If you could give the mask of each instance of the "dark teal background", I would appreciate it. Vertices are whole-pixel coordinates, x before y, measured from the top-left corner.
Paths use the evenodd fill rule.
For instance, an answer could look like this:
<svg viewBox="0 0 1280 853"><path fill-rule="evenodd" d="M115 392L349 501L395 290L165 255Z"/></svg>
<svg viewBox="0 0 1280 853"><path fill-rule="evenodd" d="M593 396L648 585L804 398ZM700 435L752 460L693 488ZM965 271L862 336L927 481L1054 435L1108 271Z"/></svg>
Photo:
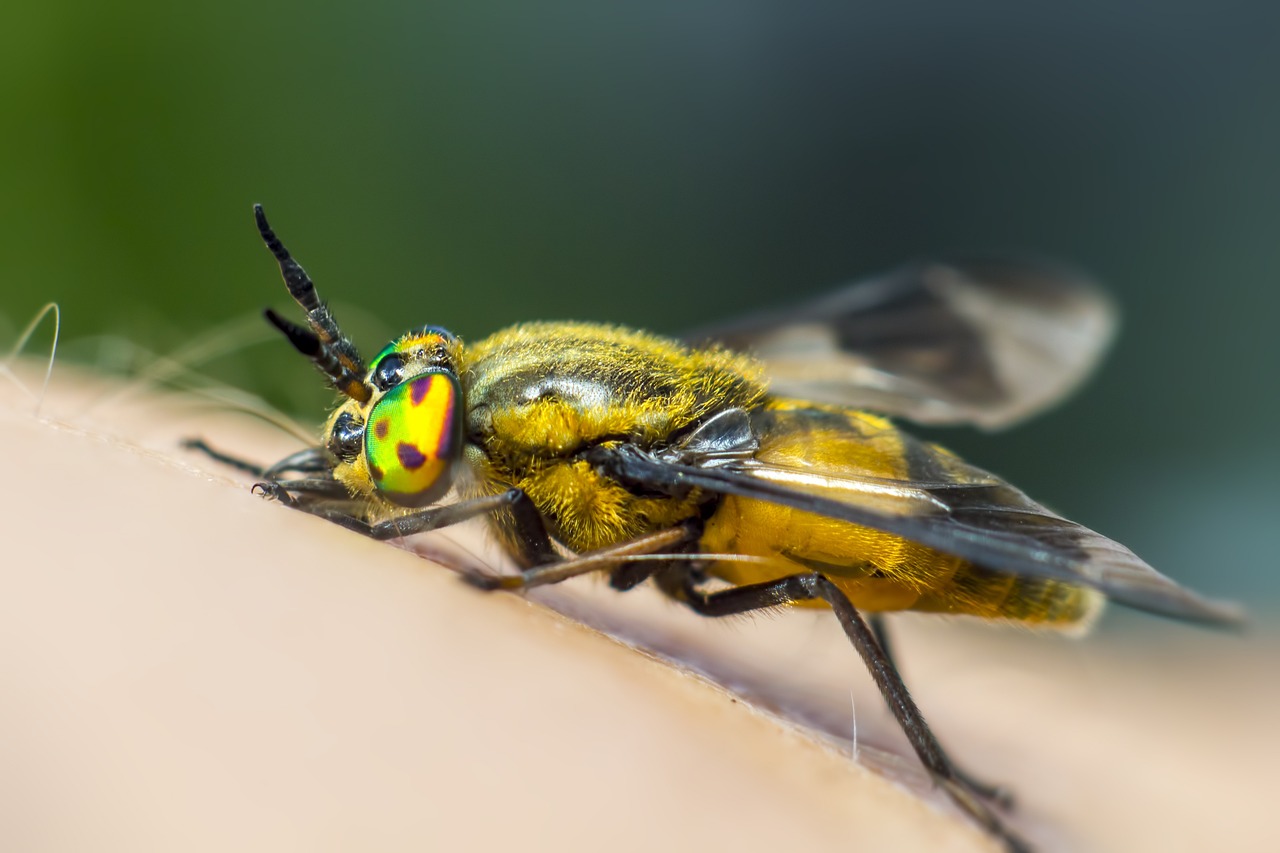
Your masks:
<svg viewBox="0 0 1280 853"><path fill-rule="evenodd" d="M1168 573L1263 608L1280 591L1273 531L1277 524L1280 266L1280 6L1266 3L991 3L775 4L744 1L694 3L366 3L341 9L298 3L48 5L10 10L0 36L0 312L18 326L49 298L63 305L65 340L109 332L162 352L227 321L288 300L251 224L250 204L258 200L369 354L400 328L436 322L472 338L522 318L610 320L671 331L772 302L784 303L911 258L1007 249L1058 257L1093 271L1116 291L1127 316L1120 342L1097 382L1064 409L1004 436L951 432L942 439L1066 513L1123 540ZM281 342L242 351L215 366L220 375L318 419L326 398L317 376ZM102 359L100 345L83 343L78 357Z"/></svg>

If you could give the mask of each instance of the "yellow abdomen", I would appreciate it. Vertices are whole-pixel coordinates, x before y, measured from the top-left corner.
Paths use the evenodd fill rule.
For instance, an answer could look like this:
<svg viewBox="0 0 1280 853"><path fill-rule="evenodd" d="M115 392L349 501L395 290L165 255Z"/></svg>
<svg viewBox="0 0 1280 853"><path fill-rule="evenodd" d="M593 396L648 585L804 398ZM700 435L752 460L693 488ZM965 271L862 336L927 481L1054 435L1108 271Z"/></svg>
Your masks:
<svg viewBox="0 0 1280 853"><path fill-rule="evenodd" d="M725 496L706 526L701 546L708 553L732 553L764 558L764 562L717 561L710 570L713 575L736 585L761 582L796 573L819 571L838 585L857 607L869 611L913 610L961 614L1065 627L1088 619L1102 601L1095 592L1066 584L991 571L892 534L760 500ZM931 511L928 501L894 485L912 481L914 468L927 454L934 478L951 457L944 450L913 440L881 418L856 411L774 399L755 417L762 444L755 457L773 473L782 472L788 485L821 496L852 501L866 507L897 515Z"/></svg>

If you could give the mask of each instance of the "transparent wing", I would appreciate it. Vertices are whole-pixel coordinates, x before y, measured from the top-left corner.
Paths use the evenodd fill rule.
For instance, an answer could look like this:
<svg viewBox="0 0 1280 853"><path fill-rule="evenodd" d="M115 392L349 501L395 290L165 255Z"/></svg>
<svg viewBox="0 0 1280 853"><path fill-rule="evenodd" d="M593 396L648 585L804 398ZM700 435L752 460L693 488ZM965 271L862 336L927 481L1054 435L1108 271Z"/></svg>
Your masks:
<svg viewBox="0 0 1280 853"><path fill-rule="evenodd" d="M1234 605L1208 600L1155 570L1125 546L1052 512L1001 479L886 425L865 430L856 420L845 421L848 434L859 433L843 450L829 439L838 413L824 411L809 419L804 411L776 414L787 423L760 423L762 415L734 410L711 421L680 444L655 456L628 446L597 450L597 462L620 481L655 489L699 489L776 503L894 534L968 560L980 567L1019 576L1050 579L1097 589L1118 603L1171 617L1218 625L1238 625L1243 615ZM788 462L770 461L770 446L787 441L789 430L801 445L818 447L817 455L805 457L784 456ZM903 474L867 474L866 460L878 453L901 460ZM812 442L798 430L827 432L820 441Z"/></svg>
<svg viewBox="0 0 1280 853"><path fill-rule="evenodd" d="M850 285L816 301L697 330L685 336L691 343L716 343L755 354L765 362L775 394L866 409L930 424L972 424L995 429L1028 417L1066 396L1091 372L1113 336L1117 315L1109 298L1088 278L1047 264L992 260L939 264L918 264Z"/></svg>

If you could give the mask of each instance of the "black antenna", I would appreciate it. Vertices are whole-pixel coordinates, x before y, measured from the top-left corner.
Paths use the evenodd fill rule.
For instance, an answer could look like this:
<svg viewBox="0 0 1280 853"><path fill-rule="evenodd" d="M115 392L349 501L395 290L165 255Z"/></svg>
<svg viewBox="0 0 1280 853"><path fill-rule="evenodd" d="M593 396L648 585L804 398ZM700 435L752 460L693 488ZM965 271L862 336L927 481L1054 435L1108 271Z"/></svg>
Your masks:
<svg viewBox="0 0 1280 853"><path fill-rule="evenodd" d="M360 402L368 402L373 392L363 381L366 368L355 346L341 331L326 305L319 299L313 283L305 271L292 257L270 227L261 204L254 204L254 211L257 227L264 242L278 262L282 276L291 295L306 313L312 331L284 319L269 308L265 313L266 319L284 334L298 351L310 358L339 391Z"/></svg>

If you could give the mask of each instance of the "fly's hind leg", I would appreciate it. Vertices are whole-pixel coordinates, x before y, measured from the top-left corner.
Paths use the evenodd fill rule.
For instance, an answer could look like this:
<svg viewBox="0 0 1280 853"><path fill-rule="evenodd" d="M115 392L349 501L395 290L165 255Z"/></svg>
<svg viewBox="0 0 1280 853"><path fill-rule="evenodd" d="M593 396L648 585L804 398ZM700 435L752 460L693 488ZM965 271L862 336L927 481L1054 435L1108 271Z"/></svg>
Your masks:
<svg viewBox="0 0 1280 853"><path fill-rule="evenodd" d="M985 798L1006 809L1011 809L1015 804L1012 792L1006 787L985 781L975 776L956 764L952 759L948 759L956 778ZM882 613L869 613L865 618L878 645L895 670L900 671L894 651L894 646L890 640L886 620Z"/></svg>
<svg viewBox="0 0 1280 853"><path fill-rule="evenodd" d="M687 579L676 592L678 598L699 614L714 617L730 616L807 600L821 599L833 609L846 634L867 667L882 695L911 745L930 774L956 804L1014 851L1028 851L1026 844L1009 830L995 812L983 801L983 792L970 784L948 759L909 693L894 663L881 647L871 627L840 589L823 575L815 572L788 576L772 581L708 592L700 589L692 579ZM666 587L677 578L667 577Z"/></svg>

